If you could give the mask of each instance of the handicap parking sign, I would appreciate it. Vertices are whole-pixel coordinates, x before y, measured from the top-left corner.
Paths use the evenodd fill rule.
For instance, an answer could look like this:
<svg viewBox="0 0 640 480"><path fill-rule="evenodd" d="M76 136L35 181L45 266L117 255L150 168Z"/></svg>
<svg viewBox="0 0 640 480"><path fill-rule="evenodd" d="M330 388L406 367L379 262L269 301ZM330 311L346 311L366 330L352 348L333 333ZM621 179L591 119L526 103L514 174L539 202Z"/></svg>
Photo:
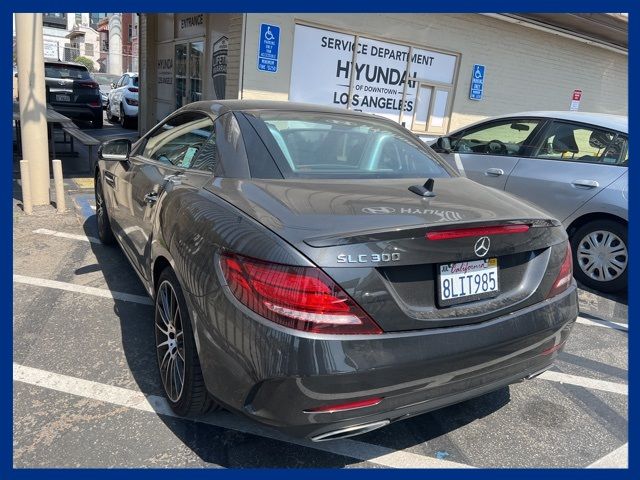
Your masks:
<svg viewBox="0 0 640 480"><path fill-rule="evenodd" d="M278 69L279 42L280 30L279 26L267 24L261 24L260 29L258 55L258 62L257 66L258 70L275 73Z"/></svg>
<svg viewBox="0 0 640 480"><path fill-rule="evenodd" d="M478 64L474 64L472 71L472 75L471 80L469 98L472 100L481 100L483 95L483 89L485 73L485 66Z"/></svg>

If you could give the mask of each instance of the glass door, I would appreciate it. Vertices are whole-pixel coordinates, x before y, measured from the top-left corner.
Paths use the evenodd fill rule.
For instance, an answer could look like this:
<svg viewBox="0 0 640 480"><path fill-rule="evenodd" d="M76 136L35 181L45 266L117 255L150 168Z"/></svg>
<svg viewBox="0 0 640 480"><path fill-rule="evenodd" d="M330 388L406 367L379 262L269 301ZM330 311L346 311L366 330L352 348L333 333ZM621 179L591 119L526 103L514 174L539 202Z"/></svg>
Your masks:
<svg viewBox="0 0 640 480"><path fill-rule="evenodd" d="M416 104L412 121L411 130L418 132L443 133L448 120L447 107L450 100L450 88L422 83L419 83L416 98Z"/></svg>
<svg viewBox="0 0 640 480"><path fill-rule="evenodd" d="M187 65L188 61L187 54L187 44L177 44L175 47L175 79L174 83L175 87L175 108L177 109L183 106L187 101Z"/></svg>
<svg viewBox="0 0 640 480"><path fill-rule="evenodd" d="M188 43L175 45L175 107L177 109L188 103L202 100L204 56L204 41L196 41Z"/></svg>
<svg viewBox="0 0 640 480"><path fill-rule="evenodd" d="M203 84L202 77L202 73L204 61L204 41L199 41L190 43L189 56L189 96L191 102L202 100L202 88Z"/></svg>

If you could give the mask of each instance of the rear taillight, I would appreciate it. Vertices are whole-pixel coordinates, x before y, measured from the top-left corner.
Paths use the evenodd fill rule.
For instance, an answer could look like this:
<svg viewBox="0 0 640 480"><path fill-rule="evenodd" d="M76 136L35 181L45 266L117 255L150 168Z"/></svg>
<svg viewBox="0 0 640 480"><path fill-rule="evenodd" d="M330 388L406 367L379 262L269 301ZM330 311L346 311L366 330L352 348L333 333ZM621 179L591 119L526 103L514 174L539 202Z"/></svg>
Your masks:
<svg viewBox="0 0 640 480"><path fill-rule="evenodd" d="M563 292L570 286L573 275L573 265L571 248L568 242L564 260L563 261L558 274L547 296L549 298L557 295Z"/></svg>
<svg viewBox="0 0 640 480"><path fill-rule="evenodd" d="M137 93L139 92L139 89L135 87L128 87L128 89L130 92Z"/></svg>
<svg viewBox="0 0 640 480"><path fill-rule="evenodd" d="M429 240L445 240L470 237L508 234L523 233L529 231L529 225L525 224L510 224L506 225L466 228L432 231L428 232L425 237Z"/></svg>
<svg viewBox="0 0 640 480"><path fill-rule="evenodd" d="M226 253L221 256L221 265L224 276L231 291L238 300L256 313L278 324L298 330L317 333L340 334L381 334L382 330L334 281L318 268L290 266L266 262L231 253Z"/></svg>
<svg viewBox="0 0 640 480"><path fill-rule="evenodd" d="M81 88L99 89L99 85L97 83L93 82L76 82L75 85L76 87Z"/></svg>
<svg viewBox="0 0 640 480"><path fill-rule="evenodd" d="M138 106L139 104L138 100L137 99L125 98L126 103L129 105L134 106Z"/></svg>

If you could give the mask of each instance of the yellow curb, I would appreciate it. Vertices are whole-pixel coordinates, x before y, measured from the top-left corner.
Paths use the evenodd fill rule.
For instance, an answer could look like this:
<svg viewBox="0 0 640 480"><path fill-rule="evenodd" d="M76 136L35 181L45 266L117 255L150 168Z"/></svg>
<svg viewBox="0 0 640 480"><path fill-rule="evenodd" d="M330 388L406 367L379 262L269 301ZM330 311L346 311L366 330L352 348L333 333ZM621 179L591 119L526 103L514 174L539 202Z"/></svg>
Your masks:
<svg viewBox="0 0 640 480"><path fill-rule="evenodd" d="M88 189L90 188L94 188L94 179L90 177L86 178L74 178L73 180L79 188L84 188Z"/></svg>

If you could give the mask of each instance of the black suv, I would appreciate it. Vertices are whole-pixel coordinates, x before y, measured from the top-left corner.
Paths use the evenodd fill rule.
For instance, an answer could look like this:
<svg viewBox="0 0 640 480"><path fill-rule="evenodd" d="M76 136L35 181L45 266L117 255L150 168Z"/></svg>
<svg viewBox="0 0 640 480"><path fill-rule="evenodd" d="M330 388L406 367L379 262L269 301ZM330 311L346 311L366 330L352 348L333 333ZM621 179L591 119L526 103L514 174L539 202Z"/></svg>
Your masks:
<svg viewBox="0 0 640 480"><path fill-rule="evenodd" d="M94 128L103 128L103 113L99 86L91 76L86 66L78 63L57 61L46 61L45 66L46 96L48 104L56 111L72 119L85 120L91 121Z"/></svg>

